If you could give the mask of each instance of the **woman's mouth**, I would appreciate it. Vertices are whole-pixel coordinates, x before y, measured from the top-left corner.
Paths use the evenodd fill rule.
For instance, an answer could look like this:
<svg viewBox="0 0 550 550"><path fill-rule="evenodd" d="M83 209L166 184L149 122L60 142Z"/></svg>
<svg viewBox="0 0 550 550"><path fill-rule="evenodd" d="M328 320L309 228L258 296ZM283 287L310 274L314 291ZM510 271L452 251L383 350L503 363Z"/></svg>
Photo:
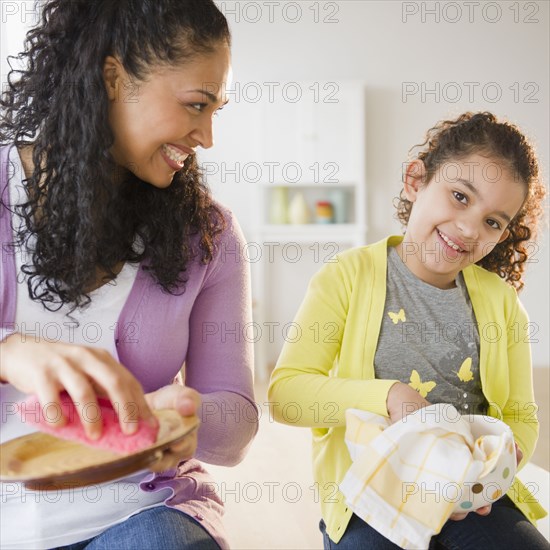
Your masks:
<svg viewBox="0 0 550 550"><path fill-rule="evenodd" d="M170 167L176 170L180 170L184 165L185 161L189 155L178 148L168 144L162 144L161 151L165 160Z"/></svg>

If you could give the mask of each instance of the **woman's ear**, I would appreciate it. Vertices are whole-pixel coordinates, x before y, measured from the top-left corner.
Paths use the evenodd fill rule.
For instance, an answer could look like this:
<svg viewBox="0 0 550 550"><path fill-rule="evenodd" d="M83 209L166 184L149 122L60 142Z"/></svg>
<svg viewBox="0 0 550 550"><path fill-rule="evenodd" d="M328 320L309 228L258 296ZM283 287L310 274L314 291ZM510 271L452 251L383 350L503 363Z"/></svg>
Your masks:
<svg viewBox="0 0 550 550"><path fill-rule="evenodd" d="M415 202L419 190L424 185L427 171L422 160L417 159L410 162L406 165L403 181L404 185L404 196L411 202Z"/></svg>
<svg viewBox="0 0 550 550"><path fill-rule="evenodd" d="M499 239L498 243L496 244L499 244L505 240L509 237L510 233L509 229L505 229L505 230Z"/></svg>
<svg viewBox="0 0 550 550"><path fill-rule="evenodd" d="M103 70L103 77L108 97L110 101L115 101L119 99L119 92L121 80L123 77L124 69L118 59L112 56L107 56L104 63Z"/></svg>

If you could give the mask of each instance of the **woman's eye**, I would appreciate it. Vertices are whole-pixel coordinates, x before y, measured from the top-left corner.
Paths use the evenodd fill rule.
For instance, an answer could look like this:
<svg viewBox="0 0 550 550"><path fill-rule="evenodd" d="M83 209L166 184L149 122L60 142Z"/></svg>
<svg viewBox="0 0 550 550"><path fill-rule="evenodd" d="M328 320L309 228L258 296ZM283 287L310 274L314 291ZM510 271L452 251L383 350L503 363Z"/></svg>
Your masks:
<svg viewBox="0 0 550 550"><path fill-rule="evenodd" d="M501 226L499 222L495 220L491 219L488 219L487 222L488 225L492 228L500 230L501 228Z"/></svg>
<svg viewBox="0 0 550 550"><path fill-rule="evenodd" d="M206 106L206 104L204 103L193 103L195 104L190 104L191 107L196 110L200 112L202 112Z"/></svg>
<svg viewBox="0 0 550 550"><path fill-rule="evenodd" d="M463 204L466 204L467 200L467 197L463 194L459 192L454 191L453 194L456 200Z"/></svg>

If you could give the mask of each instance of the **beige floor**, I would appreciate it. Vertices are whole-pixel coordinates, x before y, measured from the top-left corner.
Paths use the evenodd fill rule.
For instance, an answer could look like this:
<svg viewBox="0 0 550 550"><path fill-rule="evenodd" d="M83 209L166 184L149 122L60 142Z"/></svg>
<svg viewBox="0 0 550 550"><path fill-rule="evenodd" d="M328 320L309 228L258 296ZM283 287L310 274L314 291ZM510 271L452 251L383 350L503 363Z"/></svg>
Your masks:
<svg viewBox="0 0 550 550"><path fill-rule="evenodd" d="M248 454L242 463L233 468L207 467L216 478L218 488L226 507L225 523L233 548L237 550L304 549L323 549L322 540L317 527L320 516L320 506L311 472L310 447L310 433L308 429L284 426L276 423L270 418L268 408L263 405L259 432ZM520 474L522 480L540 488L537 497L548 510L549 473L534 465L549 470L549 376L550 370L535 372L536 397L540 408L541 434L538 447L531 463ZM267 401L265 384L258 384L256 390L256 401L261 405ZM539 523L539 529L549 538L550 524L547 517Z"/></svg>

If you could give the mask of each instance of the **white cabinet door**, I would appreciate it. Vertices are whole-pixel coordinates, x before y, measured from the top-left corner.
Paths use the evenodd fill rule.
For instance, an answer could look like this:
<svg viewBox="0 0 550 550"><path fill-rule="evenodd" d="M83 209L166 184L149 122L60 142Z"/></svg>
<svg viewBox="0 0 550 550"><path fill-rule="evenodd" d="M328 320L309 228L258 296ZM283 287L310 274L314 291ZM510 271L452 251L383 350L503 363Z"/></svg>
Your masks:
<svg viewBox="0 0 550 550"><path fill-rule="evenodd" d="M320 182L329 185L336 183L361 184L362 172L359 164L364 157L363 146L363 139L365 123L363 119L363 109L359 107L358 102L362 100L362 95L359 90L341 85L330 98L313 105L315 116L315 128L314 132L316 148L315 156L320 166Z"/></svg>
<svg viewBox="0 0 550 550"><path fill-rule="evenodd" d="M282 178L282 182L307 184L316 183L330 185L341 183L358 184L362 176L357 152L363 148L364 125L362 104L363 100L362 90L356 86L340 85L333 83L320 84L314 83L305 83L300 86L303 92L300 100L294 103L281 100L265 105L264 116L265 123L264 146L266 161L281 163L276 168Z"/></svg>

